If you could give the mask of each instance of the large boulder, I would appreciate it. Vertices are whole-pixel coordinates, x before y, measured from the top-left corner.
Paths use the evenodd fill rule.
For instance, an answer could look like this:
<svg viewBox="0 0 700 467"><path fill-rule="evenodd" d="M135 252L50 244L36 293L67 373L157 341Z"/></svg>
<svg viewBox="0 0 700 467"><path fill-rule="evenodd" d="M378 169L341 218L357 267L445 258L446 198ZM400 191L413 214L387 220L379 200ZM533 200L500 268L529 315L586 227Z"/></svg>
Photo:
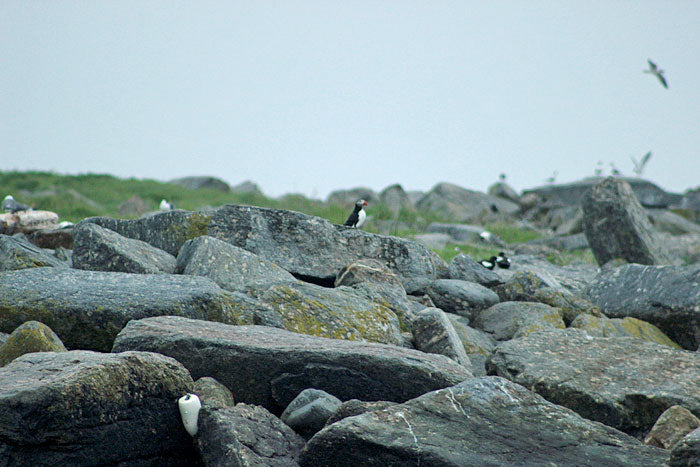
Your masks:
<svg viewBox="0 0 700 467"><path fill-rule="evenodd" d="M618 318L608 318L602 315L598 316L582 313L575 318L570 324L570 327L585 330L589 335L604 337L634 337L639 338L662 345L666 345L675 348L682 348L674 342L657 327L652 324L632 317Z"/></svg>
<svg viewBox="0 0 700 467"><path fill-rule="evenodd" d="M387 187L379 193L379 199L382 204L383 203L390 212L395 215L402 211L415 211L415 206L400 184L395 184Z"/></svg>
<svg viewBox="0 0 700 467"><path fill-rule="evenodd" d="M621 258L631 263L648 264L670 264L669 259L656 232L652 226L648 217L628 184L622 180L610 177L593 187L583 198L584 219L583 223L585 235L598 263L602 265L616 258Z"/></svg>
<svg viewBox="0 0 700 467"><path fill-rule="evenodd" d="M674 341L686 349L697 350L700 344L700 264L679 267L673 266L647 266L632 264L612 269L604 269L589 285L586 296L600 308L605 315L615 318L633 317L653 324L659 328Z"/></svg>
<svg viewBox="0 0 700 467"><path fill-rule="evenodd" d="M34 268L0 273L0 331L10 332L25 321L34 320L40 321L50 327L61 339L68 348L79 348L92 350L109 351L117 334L128 321L150 316L175 315L218 321L234 324L242 323L253 324L257 303L244 295L226 292L207 278L189 276L151 275L85 271L63 268Z"/></svg>
<svg viewBox="0 0 700 467"><path fill-rule="evenodd" d="M58 226L59 218L58 214L50 211L34 210L22 211L14 213L4 213L0 214L0 234L12 235L18 233L24 233L29 234L35 231L45 229L54 229Z"/></svg>
<svg viewBox="0 0 700 467"><path fill-rule="evenodd" d="M352 207L358 199L365 199L369 204L374 204L379 201L379 196L374 190L364 187L357 187L357 188L342 190L337 190L330 193L326 201L329 204L338 204L347 207Z"/></svg>
<svg viewBox="0 0 700 467"><path fill-rule="evenodd" d="M470 369L475 376L486 376L486 371L485 366L486 360L495 346L496 342L494 338L489 334L485 332L469 326L469 319L449 313L447 313L448 318L451 322L462 344L471 364Z"/></svg>
<svg viewBox="0 0 700 467"><path fill-rule="evenodd" d="M697 428L683 438L672 448L669 463L669 467L695 467L700 465L700 428Z"/></svg>
<svg viewBox="0 0 700 467"><path fill-rule="evenodd" d="M586 418L598 421L636 436L644 435L656 421L663 411L674 405L681 405L700 415L700 360L695 353L659 345L635 338L619 337L594 337L579 329L566 329L534 333L499 344L492 354L489 363L490 371L533 390L552 402L570 408Z"/></svg>
<svg viewBox="0 0 700 467"><path fill-rule="evenodd" d="M0 271L7 271L47 266L50 267L66 267L65 263L36 246L21 236L9 236L0 234Z"/></svg>
<svg viewBox="0 0 700 467"><path fill-rule="evenodd" d="M197 189L208 189L226 192L230 192L231 190L230 186L222 180L211 176L189 176L172 180L168 183L176 184L185 188L194 190Z"/></svg>
<svg viewBox="0 0 700 467"><path fill-rule="evenodd" d="M495 272L485 268L480 264L474 260L470 255L460 254L453 258L448 267L449 278L477 283L486 287L493 287L501 284L505 281Z"/></svg>
<svg viewBox="0 0 700 467"><path fill-rule="evenodd" d="M145 274L171 274L175 272L176 260L174 256L143 241L127 238L113 231L89 222L80 222L74 229L74 245L72 259L74 268L86 270L121 272Z"/></svg>
<svg viewBox="0 0 700 467"><path fill-rule="evenodd" d="M477 283L453 279L441 279L433 282L428 290L428 294L437 307L447 312L457 314L472 319L478 311L489 307L499 302L498 295L489 289Z"/></svg>
<svg viewBox="0 0 700 467"><path fill-rule="evenodd" d="M480 312L474 322L474 326L490 334L497 340L502 341L524 336L534 332L551 329L565 329L565 324L558 309L554 308L542 303L522 302L502 302Z"/></svg>
<svg viewBox="0 0 700 467"><path fill-rule="evenodd" d="M648 435L644 439L645 444L671 450L675 444L692 431L700 426L700 420L688 410L681 406L675 405L664 411L652 428Z"/></svg>
<svg viewBox="0 0 700 467"><path fill-rule="evenodd" d="M0 369L0 465L92 465L140 463L151 465L189 462L196 465L196 453L180 419L176 400L191 389L192 380L188 372L175 360L158 354L139 352L127 352L119 354L105 354L87 351L47 352L26 354Z"/></svg>
<svg viewBox="0 0 700 467"><path fill-rule="evenodd" d="M444 311L437 308L426 308L417 314L413 321L412 334L413 332L413 341L416 348L424 352L444 355L470 369L471 364L460 339L454 327Z"/></svg>
<svg viewBox="0 0 700 467"><path fill-rule="evenodd" d="M186 241L202 235L209 235L256 254L266 260L276 264L298 277L332 282L340 270L352 261L362 258L374 258L384 263L405 282L417 279L429 279L445 276L447 269L445 262L436 254L423 246L412 241L395 237L372 234L361 230L334 225L327 220L296 212L245 206L226 205L218 209L204 212L170 211L139 219L123 220L108 218L90 218L86 220L110 229L122 235L145 241L176 256Z"/></svg>
<svg viewBox="0 0 700 467"><path fill-rule="evenodd" d="M174 317L160 317L131 321L122 331L116 340L113 351L147 349L175 358L188 368L195 378L206 375L214 377L228 387L239 401L263 406L277 415L304 389L314 388L323 390L341 399L384 400L401 402L432 390L452 385L471 377L471 372L446 357L388 345L321 338L290 332L276 328L256 326L231 326L213 322Z"/></svg>
<svg viewBox="0 0 700 467"><path fill-rule="evenodd" d="M199 414L196 443L205 466L254 466L285 467L297 465L298 457L305 441L289 427L263 407L240 403L233 407L203 407Z"/></svg>
<svg viewBox="0 0 700 467"><path fill-rule="evenodd" d="M308 439L325 426L327 421L342 404L338 398L321 390L309 388L302 391L285 409L279 418L284 422L305 438Z"/></svg>
<svg viewBox="0 0 700 467"><path fill-rule="evenodd" d="M357 293L351 288L325 288L311 283L295 283L272 285L260 298L260 302L269 307L281 316L284 329L299 333L330 338L368 341L398 345L402 342L400 326L397 316L387 307L372 301Z"/></svg>
<svg viewBox="0 0 700 467"><path fill-rule="evenodd" d="M230 188L233 193L251 195L264 196L264 194L260 187L255 183L249 180L246 180Z"/></svg>
<svg viewBox="0 0 700 467"><path fill-rule="evenodd" d="M432 467L478 465L561 465L598 466L661 465L669 455L663 450L645 446L635 439L609 427L589 421L566 409L551 403L523 387L501 378L485 377L472 379L455 386L431 392L405 403L347 418L326 427L308 442L300 458L301 466L411 465Z"/></svg>
<svg viewBox="0 0 700 467"><path fill-rule="evenodd" d="M275 264L265 260L248 251L212 237L202 236L186 242L181 249L177 259L177 266L176 271L183 274L207 277L211 279L224 289L231 291L245 292L262 287L267 287L275 283L289 283L298 281L290 273Z"/></svg>
<svg viewBox="0 0 700 467"><path fill-rule="evenodd" d="M504 281L509 282L514 275L521 274L532 274L542 283L538 286L545 286L571 293L579 294L585 289L588 284L599 272L599 268L591 264L571 264L563 266L559 266L551 263L543 257L529 254L518 254L509 257L511 264L510 269L497 269L498 274Z"/></svg>
<svg viewBox="0 0 700 467"><path fill-rule="evenodd" d="M450 183L439 183L432 188L416 205L418 209L424 210L447 219L452 219L457 222L477 222L483 219L496 218L515 215L519 210L519 205L505 199L466 189Z"/></svg>
<svg viewBox="0 0 700 467"><path fill-rule="evenodd" d="M27 353L40 352L63 352L67 351L64 345L55 333L47 326L42 323L35 321L29 321L16 328L0 346L0 366L4 366L16 358Z"/></svg>

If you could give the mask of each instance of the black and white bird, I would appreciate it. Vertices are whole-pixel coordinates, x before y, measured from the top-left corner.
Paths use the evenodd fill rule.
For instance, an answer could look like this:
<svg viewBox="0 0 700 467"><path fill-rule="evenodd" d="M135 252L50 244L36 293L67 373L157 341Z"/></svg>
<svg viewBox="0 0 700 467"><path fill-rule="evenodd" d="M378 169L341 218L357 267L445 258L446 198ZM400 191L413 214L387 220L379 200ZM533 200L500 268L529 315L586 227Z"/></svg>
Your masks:
<svg viewBox="0 0 700 467"><path fill-rule="evenodd" d="M363 199L359 199L356 203L353 211L345 222L344 225L358 228L362 226L366 219L366 213L363 208L369 204Z"/></svg>
<svg viewBox="0 0 700 467"><path fill-rule="evenodd" d="M649 66L649 70L643 70L644 73L652 74L656 76L664 87L664 88L668 88L667 81L663 75L664 71L658 68L656 64L649 59L648 60Z"/></svg>
<svg viewBox="0 0 700 467"><path fill-rule="evenodd" d="M166 199L162 199L160 203L159 209L162 211L166 211L170 210L175 209L175 205L173 203L169 202Z"/></svg>
<svg viewBox="0 0 700 467"><path fill-rule="evenodd" d="M488 269L493 270L496 264L496 260L497 260L496 256L493 256L489 259L483 259L479 261L479 264L484 267Z"/></svg>
<svg viewBox="0 0 700 467"><path fill-rule="evenodd" d="M498 256L496 257L495 258L495 262L500 268L507 269L509 268L511 264L510 260L506 257L504 252L499 252Z"/></svg>
<svg viewBox="0 0 700 467"><path fill-rule="evenodd" d="M31 206L18 202L14 199L12 195L7 195L3 200L1 206L2 210L6 212L13 213L32 210Z"/></svg>

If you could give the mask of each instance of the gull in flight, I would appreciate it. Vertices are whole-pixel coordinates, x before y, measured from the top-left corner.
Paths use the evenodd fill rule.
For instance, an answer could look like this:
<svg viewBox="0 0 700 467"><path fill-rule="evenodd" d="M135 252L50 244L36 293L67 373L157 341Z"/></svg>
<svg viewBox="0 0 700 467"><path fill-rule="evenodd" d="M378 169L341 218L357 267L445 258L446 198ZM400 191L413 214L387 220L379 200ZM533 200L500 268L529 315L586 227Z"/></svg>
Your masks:
<svg viewBox="0 0 700 467"><path fill-rule="evenodd" d="M668 88L667 82L663 75L664 71L658 68L656 64L649 59L648 60L649 66L649 70L642 70L646 73L652 74L656 76L664 87L664 88Z"/></svg>

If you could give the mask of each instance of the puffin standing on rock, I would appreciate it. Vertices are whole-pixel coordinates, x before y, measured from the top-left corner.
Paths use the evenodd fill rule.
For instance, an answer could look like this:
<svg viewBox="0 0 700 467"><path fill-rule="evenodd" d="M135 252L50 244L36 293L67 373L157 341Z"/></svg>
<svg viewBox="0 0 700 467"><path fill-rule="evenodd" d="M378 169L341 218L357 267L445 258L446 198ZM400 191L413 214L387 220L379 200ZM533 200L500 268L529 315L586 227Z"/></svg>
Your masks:
<svg viewBox="0 0 700 467"><path fill-rule="evenodd" d="M347 226L359 228L364 224L366 217L366 213L363 208L369 204L365 200L361 199L356 202L353 211L343 225Z"/></svg>

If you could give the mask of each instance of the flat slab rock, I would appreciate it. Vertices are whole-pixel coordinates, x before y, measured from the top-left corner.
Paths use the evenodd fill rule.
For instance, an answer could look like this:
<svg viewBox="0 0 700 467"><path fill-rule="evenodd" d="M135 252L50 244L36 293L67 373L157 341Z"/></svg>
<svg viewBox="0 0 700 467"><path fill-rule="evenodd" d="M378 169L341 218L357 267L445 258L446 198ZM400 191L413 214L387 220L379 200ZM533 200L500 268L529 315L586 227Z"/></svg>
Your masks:
<svg viewBox="0 0 700 467"><path fill-rule="evenodd" d="M645 435L663 412L673 405L680 405L700 415L700 360L697 353L672 348L629 337L593 337L581 330L570 329L539 332L500 344L494 350L488 363L489 371L533 390L551 402L570 408L586 418L598 421L636 436Z"/></svg>
<svg viewBox="0 0 700 467"><path fill-rule="evenodd" d="M326 427L310 440L301 455L301 466L345 466L368 465L445 466L521 465L634 466L659 466L668 458L668 453L660 449L645 446L637 440L614 429L585 419L567 409L554 404L518 385L497 377L483 377L468 380L456 386L432 392L398 405L346 418Z"/></svg>
<svg viewBox="0 0 700 467"><path fill-rule="evenodd" d="M157 465L174 461L197 460L194 447L183 427L175 400L191 389L192 380L186 369L173 359L153 353L133 352L106 354L87 351L42 352L23 355L0 370L0 465L95 465L150 461Z"/></svg>
<svg viewBox="0 0 700 467"><path fill-rule="evenodd" d="M218 323L175 317L159 317L131 321L120 333L115 341L113 352L129 350L148 350L171 356L183 364L195 378L211 375L229 388L237 401L263 406L278 415L304 388L320 389L341 399L382 400L402 402L432 390L453 385L473 376L468 370L445 357L389 345L321 338L291 332L275 328L258 326L231 326Z"/></svg>
<svg viewBox="0 0 700 467"><path fill-rule="evenodd" d="M586 291L587 298L600 307L601 311L610 318L633 317L654 324L683 348L694 351L700 347L700 264L685 266L647 266L636 264L629 264L613 269L603 270L589 285Z"/></svg>
<svg viewBox="0 0 700 467"><path fill-rule="evenodd" d="M249 307L253 306L247 298L224 291L209 279L195 276L153 275L87 271L64 268L34 268L0 273L0 332L11 332L25 321L34 320L44 323L54 331L68 348L109 351L117 334L129 320L161 315L182 315L195 318L238 323Z"/></svg>
<svg viewBox="0 0 700 467"><path fill-rule="evenodd" d="M135 220L122 220L103 217L90 218L86 220L115 231L122 235L147 242L176 256L181 246L188 240L204 235L209 235L256 254L266 260L274 263L293 274L315 278L333 280L343 267L359 258L372 258L382 261L403 280L440 277L447 274L447 265L438 255L416 242L391 236L385 236L368 233L361 230L335 225L324 219L296 212L246 206L227 205L215 210L203 212L170 211Z"/></svg>

